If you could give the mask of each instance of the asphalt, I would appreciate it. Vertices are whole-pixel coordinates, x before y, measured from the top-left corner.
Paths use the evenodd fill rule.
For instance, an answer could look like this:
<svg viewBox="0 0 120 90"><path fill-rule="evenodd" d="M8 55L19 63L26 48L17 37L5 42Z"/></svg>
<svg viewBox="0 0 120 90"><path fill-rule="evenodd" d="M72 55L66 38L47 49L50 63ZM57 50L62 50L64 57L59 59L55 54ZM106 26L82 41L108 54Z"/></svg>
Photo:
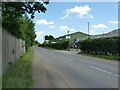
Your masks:
<svg viewBox="0 0 120 90"><path fill-rule="evenodd" d="M35 52L33 63L33 68L34 78L35 82L33 87L36 88L118 88L118 77L120 77L118 74L118 62L116 61L107 60L99 58L92 57L86 56L78 55L70 51L69 52L67 51L51 50L38 47L33 47Z"/></svg>

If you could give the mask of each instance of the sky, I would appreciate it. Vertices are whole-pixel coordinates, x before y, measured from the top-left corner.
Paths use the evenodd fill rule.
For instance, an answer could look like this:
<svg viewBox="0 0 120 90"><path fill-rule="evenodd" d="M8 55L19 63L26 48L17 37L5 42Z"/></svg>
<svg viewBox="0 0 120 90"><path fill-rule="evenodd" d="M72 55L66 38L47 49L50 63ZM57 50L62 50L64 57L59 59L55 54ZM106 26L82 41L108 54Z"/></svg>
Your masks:
<svg viewBox="0 0 120 90"><path fill-rule="evenodd" d="M89 23L90 31L90 35L95 35L100 34L107 33L113 30L118 28L118 3L116 2L51 2L47 5L45 5L47 9L46 13L35 13L35 17L34 22L36 23L35 28L35 29L37 36L36 40L41 43L44 42L44 36L47 35L51 35L55 37L55 38L61 36L66 35L68 30L70 31L70 33L78 32L82 32L87 34L88 32L88 21Z"/></svg>

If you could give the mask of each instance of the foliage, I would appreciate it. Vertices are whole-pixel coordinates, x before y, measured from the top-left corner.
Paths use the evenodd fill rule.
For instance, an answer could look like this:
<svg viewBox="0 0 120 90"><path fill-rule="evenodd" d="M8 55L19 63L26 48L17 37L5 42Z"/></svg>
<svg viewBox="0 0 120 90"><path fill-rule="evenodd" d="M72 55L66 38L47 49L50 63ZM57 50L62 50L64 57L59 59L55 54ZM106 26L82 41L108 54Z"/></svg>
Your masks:
<svg viewBox="0 0 120 90"><path fill-rule="evenodd" d="M44 6L43 3L39 2L3 2L2 5L2 24L3 28L7 30L11 33L19 37L19 34L20 30L19 32L20 23L22 23L22 21L20 21L20 20L24 14L28 14L26 13L30 14L32 19L34 18L34 15L37 10L39 14L41 12L45 13L46 9L47 10Z"/></svg>
<svg viewBox="0 0 120 90"><path fill-rule="evenodd" d="M35 39L35 44L33 45L39 45L40 43L36 40Z"/></svg>
<svg viewBox="0 0 120 90"><path fill-rule="evenodd" d="M19 35L21 35L19 37L26 41L25 45L26 43L26 49L28 49L31 45L32 47L35 42L36 35L34 29L35 23L33 23L33 21L31 19L30 20L26 14L23 19L20 19L24 22L21 24L20 25L20 31Z"/></svg>
<svg viewBox="0 0 120 90"><path fill-rule="evenodd" d="M47 36L49 35L45 35L45 43L47 39L48 41L49 39L49 41L54 39L55 38L51 35Z"/></svg>
<svg viewBox="0 0 120 90"><path fill-rule="evenodd" d="M116 38L112 37L114 38L106 38L92 39L88 39L80 42L80 48L82 51L83 52L96 54L109 55L118 55L119 54L119 50L120 46L118 45L120 42L120 37L114 37Z"/></svg>
<svg viewBox="0 0 120 90"><path fill-rule="evenodd" d="M49 47L61 50L63 49L67 49L68 47L68 41L64 41L64 42L51 43L48 43L40 44L39 47Z"/></svg>
<svg viewBox="0 0 120 90"><path fill-rule="evenodd" d="M44 4L48 4L48 2L2 2L2 24L3 28L10 32L10 33L14 35L18 38L20 38L26 41L26 45L28 49L29 46L32 46L34 44L35 40L34 40L36 37L34 29L35 23L33 23L33 21L29 18L28 18L27 14L31 15L32 20L35 16L34 17L35 12L41 13L40 12L46 13L44 12L47 10L44 5Z"/></svg>
<svg viewBox="0 0 120 90"><path fill-rule="evenodd" d="M49 36L47 35L46 34L44 38L46 39L44 40L49 40Z"/></svg>
<svg viewBox="0 0 120 90"><path fill-rule="evenodd" d="M29 87L33 84L32 71L32 62L34 51L31 47L26 54L25 52L25 54L21 57L23 58L21 58L11 65L10 69L9 67L8 70L3 74L2 83L2 87L5 88L31 88Z"/></svg>
<svg viewBox="0 0 120 90"><path fill-rule="evenodd" d="M49 35L49 40L53 40L55 38L51 35Z"/></svg>

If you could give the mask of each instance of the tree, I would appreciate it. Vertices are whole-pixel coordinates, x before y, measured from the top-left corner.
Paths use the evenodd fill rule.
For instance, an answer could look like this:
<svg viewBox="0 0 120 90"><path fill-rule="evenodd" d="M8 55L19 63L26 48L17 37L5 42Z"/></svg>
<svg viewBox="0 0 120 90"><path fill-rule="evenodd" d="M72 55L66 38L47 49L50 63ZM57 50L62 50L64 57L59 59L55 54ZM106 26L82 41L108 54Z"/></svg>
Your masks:
<svg viewBox="0 0 120 90"><path fill-rule="evenodd" d="M36 39L35 41L35 45L39 45L40 44Z"/></svg>
<svg viewBox="0 0 120 90"><path fill-rule="evenodd" d="M49 41L54 39L55 38L51 35L47 36L49 35L45 35L45 43L47 39Z"/></svg>
<svg viewBox="0 0 120 90"><path fill-rule="evenodd" d="M2 5L2 24L3 28L7 30L11 33L17 36L18 37L19 37L20 23L24 23L20 20L24 14L30 14L32 19L35 17L34 15L35 13L36 12L40 13L41 12L45 13L46 9L47 10L44 6L44 4L48 4L48 2L42 2L44 3L40 2L3 2Z"/></svg>
<svg viewBox="0 0 120 90"><path fill-rule="evenodd" d="M29 18L28 17L26 14L23 19L20 19L24 22L21 24L20 25L20 30L19 37L26 41L26 49L30 48L29 47L34 45L35 43L36 34L35 33L35 27L34 29L35 23L33 23L33 21Z"/></svg>
<svg viewBox="0 0 120 90"><path fill-rule="evenodd" d="M49 40L53 40L55 38L51 35L49 35Z"/></svg>
<svg viewBox="0 0 120 90"><path fill-rule="evenodd" d="M44 35L46 36L44 37L45 39L45 43L47 39L48 40L49 40L49 36L48 35Z"/></svg>
<svg viewBox="0 0 120 90"><path fill-rule="evenodd" d="M3 28L10 32L12 34L19 38L23 39L24 41L25 39L26 48L27 50L30 46L34 45L36 36L35 31L35 27L34 29L35 24L32 20L35 16L34 17L35 12L41 13L40 12L46 13L44 12L47 10L44 6L44 4L48 4L48 2L3 2L2 5L2 24ZM31 15L31 18L28 18L27 14ZM13 0L15 1L17 0Z"/></svg>
<svg viewBox="0 0 120 90"><path fill-rule="evenodd" d="M25 39L26 49L27 49L35 43L36 34L35 33L35 28L34 30L35 22L34 24L32 20L35 16L34 17L35 12L41 13L40 12L46 13L44 12L47 10L44 5L44 4L48 4L48 2L2 2L2 24L3 28L10 32L12 34L19 38L23 39L24 41ZM31 15L31 18L28 18L27 14ZM17 0L13 0L15 1Z"/></svg>

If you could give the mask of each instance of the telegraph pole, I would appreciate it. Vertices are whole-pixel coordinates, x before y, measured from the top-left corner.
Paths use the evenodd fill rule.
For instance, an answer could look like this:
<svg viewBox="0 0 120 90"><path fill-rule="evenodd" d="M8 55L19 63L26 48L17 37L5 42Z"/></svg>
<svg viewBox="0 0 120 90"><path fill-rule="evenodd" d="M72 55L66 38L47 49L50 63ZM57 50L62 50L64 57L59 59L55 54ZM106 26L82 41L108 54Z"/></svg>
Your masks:
<svg viewBox="0 0 120 90"><path fill-rule="evenodd" d="M103 32L103 39L104 37L104 30Z"/></svg>
<svg viewBox="0 0 120 90"><path fill-rule="evenodd" d="M69 49L69 31L70 33L69 29L67 33L68 39L68 51Z"/></svg>

